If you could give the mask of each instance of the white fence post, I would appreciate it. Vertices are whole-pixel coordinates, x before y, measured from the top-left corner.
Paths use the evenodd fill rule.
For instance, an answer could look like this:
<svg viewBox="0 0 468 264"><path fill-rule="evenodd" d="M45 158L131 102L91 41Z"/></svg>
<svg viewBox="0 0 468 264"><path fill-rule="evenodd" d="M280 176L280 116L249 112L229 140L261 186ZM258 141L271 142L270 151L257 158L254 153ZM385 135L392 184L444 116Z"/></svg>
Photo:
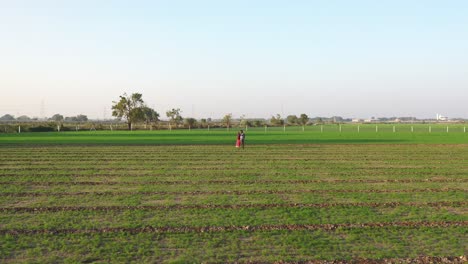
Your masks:
<svg viewBox="0 0 468 264"><path fill-rule="evenodd" d="M286 125L284 125L283 128L283 132L286 132Z"/></svg>
<svg viewBox="0 0 468 264"><path fill-rule="evenodd" d="M305 126L303 124L302 129L304 133L305 130Z"/></svg>
<svg viewBox="0 0 468 264"><path fill-rule="evenodd" d="M357 128L357 132L360 133L360 125L358 125Z"/></svg>
<svg viewBox="0 0 468 264"><path fill-rule="evenodd" d="M18 133L21 133L21 126L19 126L18 129Z"/></svg>
<svg viewBox="0 0 468 264"><path fill-rule="evenodd" d="M412 125L411 127L411 131L413 134L414 131L414 127Z"/></svg>
<svg viewBox="0 0 468 264"><path fill-rule="evenodd" d="M265 134L267 131L267 125L264 126L265 130Z"/></svg>
<svg viewBox="0 0 468 264"><path fill-rule="evenodd" d="M340 123L339 127L339 131L341 134L342 130L342 127Z"/></svg>

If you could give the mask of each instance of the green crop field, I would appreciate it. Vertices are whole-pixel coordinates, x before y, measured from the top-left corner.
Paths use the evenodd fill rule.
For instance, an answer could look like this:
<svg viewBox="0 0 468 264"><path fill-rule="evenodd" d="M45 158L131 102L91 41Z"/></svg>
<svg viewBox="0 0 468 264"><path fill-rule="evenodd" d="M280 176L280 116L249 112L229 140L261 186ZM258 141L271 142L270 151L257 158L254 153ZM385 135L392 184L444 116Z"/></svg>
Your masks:
<svg viewBox="0 0 468 264"><path fill-rule="evenodd" d="M0 259L2 263L32 262L36 263L53 262L191 262L289 262L312 261L319 263L335 260L364 262L379 261L434 263L445 261L464 263L468 250L468 133L464 133L464 125L450 126L448 134L445 126L432 126L429 133L427 125L398 126L393 133L393 125L367 126L348 125L340 129L336 126L306 127L304 132L301 127L270 128L265 132L263 128L248 129L246 150L234 149L235 132L222 130L150 131L119 132L115 131L0 134Z"/></svg>
<svg viewBox="0 0 468 264"><path fill-rule="evenodd" d="M425 124L409 125L403 124L395 125L381 124L379 125L344 125L340 126L336 125L314 126L300 127L286 127L285 132L282 127L255 128L248 128L247 132L249 144L345 144L350 143L359 144L363 143L380 144L405 144L412 143L451 144L468 143L468 130L464 124L443 125ZM92 131L38 133L28 133L0 134L0 145L13 144L55 144L67 145L72 144L92 144L125 145L131 144L140 145L192 145L201 144L206 145L221 144L226 145L235 143L235 133L240 128L234 128L229 131L225 129L210 129L204 129L161 131Z"/></svg>

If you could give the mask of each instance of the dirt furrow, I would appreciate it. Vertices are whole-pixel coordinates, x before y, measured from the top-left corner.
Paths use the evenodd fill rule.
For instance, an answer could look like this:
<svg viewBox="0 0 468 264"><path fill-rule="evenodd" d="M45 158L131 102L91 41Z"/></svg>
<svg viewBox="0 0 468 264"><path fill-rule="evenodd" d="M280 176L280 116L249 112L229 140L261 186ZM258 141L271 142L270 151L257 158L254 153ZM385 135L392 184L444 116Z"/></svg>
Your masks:
<svg viewBox="0 0 468 264"><path fill-rule="evenodd" d="M401 206L428 207L442 207L447 206L456 207L468 205L468 201L441 201L439 202L418 203L414 202L395 202L373 203L300 203L268 204L185 204L163 205L141 206L64 206L42 207L4 207L0 208L0 212L8 213L21 212L48 212L71 211L115 211L138 210L173 210L196 209L223 209L266 208L308 208L353 207L371 207L375 208L382 207L387 207L389 208Z"/></svg>

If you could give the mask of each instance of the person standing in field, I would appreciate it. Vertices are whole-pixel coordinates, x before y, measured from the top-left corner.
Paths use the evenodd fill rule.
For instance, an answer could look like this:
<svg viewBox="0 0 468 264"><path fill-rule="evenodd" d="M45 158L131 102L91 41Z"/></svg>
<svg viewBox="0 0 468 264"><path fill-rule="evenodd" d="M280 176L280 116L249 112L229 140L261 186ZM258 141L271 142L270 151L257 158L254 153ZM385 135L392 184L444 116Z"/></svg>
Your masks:
<svg viewBox="0 0 468 264"><path fill-rule="evenodd" d="M241 133L239 132L237 133L236 148L239 148L241 144L241 139L240 141Z"/></svg>
<svg viewBox="0 0 468 264"><path fill-rule="evenodd" d="M243 130L240 130L240 144L242 148L243 150L245 146L245 134Z"/></svg>

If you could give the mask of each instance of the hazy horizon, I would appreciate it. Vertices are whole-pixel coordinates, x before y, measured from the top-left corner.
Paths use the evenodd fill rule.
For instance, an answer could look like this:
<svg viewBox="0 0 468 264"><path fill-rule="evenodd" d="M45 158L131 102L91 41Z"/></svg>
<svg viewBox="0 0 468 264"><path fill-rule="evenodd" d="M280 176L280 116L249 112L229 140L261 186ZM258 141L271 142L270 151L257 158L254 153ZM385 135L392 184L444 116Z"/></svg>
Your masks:
<svg viewBox="0 0 468 264"><path fill-rule="evenodd" d="M420 118L435 118L436 113L451 117L468 118L468 51L468 1L321 1L218 1L90 1L34 1L0 1L0 116L6 114L35 116L59 114L66 116L84 114L91 118L111 118L111 105L124 93L141 92L148 106L155 108L164 119L166 110L181 107L183 117L219 118L228 113L249 118L267 118L278 113L284 116L305 113L311 116L338 116L354 118L414 116Z"/></svg>

